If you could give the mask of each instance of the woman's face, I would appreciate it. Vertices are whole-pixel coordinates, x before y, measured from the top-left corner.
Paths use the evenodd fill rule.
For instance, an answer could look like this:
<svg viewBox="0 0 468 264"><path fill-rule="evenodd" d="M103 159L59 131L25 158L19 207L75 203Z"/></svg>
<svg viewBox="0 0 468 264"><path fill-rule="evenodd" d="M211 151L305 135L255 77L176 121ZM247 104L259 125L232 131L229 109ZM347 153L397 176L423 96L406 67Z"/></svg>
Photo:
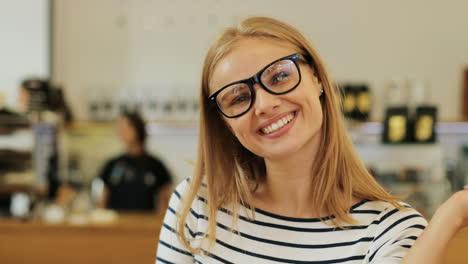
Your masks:
<svg viewBox="0 0 468 264"><path fill-rule="evenodd" d="M117 127L117 131L119 136L126 146L130 146L135 144L138 143L138 139L136 130L132 125L130 121L125 117L123 117L118 120Z"/></svg>
<svg viewBox="0 0 468 264"><path fill-rule="evenodd" d="M251 109L242 116L234 118L223 117L227 125L243 146L259 156L268 159L281 159L311 148L317 147L320 140L320 132L322 124L322 110L320 102L321 84L315 76L313 70L307 64L299 63L302 77L301 82L297 88L288 93L279 95L270 94L258 84L254 85L255 95L255 101ZM295 53L294 49L282 45L278 42L251 38L239 41L235 48L220 60L214 70L210 84L210 94L230 83L251 77L267 65L275 60Z"/></svg>

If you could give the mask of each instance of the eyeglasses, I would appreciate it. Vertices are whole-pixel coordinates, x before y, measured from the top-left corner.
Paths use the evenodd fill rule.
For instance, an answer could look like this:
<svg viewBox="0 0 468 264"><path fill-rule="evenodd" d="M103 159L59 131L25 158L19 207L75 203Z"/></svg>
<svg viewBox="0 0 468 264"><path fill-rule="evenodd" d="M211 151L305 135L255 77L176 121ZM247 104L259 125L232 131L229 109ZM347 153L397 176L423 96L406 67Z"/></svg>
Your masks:
<svg viewBox="0 0 468 264"><path fill-rule="evenodd" d="M297 53L276 60L266 66L253 76L249 78L237 81L229 84L223 87L208 97L210 101L216 104L217 108L222 114L228 118L233 118L238 117L248 112L254 103L255 99L255 95L254 84L259 83L261 87L271 94L278 95L285 94L295 89L301 83L301 75L298 63L301 57Z"/></svg>

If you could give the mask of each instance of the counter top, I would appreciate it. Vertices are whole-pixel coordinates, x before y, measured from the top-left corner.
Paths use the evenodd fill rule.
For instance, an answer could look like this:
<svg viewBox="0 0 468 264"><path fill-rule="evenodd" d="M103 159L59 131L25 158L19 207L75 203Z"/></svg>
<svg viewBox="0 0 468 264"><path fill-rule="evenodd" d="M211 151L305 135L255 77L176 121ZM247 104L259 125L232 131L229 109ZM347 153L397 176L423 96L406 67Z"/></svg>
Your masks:
<svg viewBox="0 0 468 264"><path fill-rule="evenodd" d="M66 224L49 224L37 221L24 222L12 219L0 219L0 259L2 263L64 263L71 264L85 263L89 264L98 263L111 263L115 264L126 263L154 263L159 232L163 217L152 214L132 213L120 214L117 221L111 223L78 225Z"/></svg>

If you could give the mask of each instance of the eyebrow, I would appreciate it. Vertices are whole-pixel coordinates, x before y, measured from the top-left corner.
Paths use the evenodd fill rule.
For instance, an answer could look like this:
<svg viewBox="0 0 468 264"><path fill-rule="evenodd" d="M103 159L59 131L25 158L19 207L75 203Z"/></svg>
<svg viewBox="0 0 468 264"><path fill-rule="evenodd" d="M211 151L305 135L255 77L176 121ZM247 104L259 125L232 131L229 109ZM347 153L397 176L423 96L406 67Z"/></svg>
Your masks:
<svg viewBox="0 0 468 264"><path fill-rule="evenodd" d="M226 85L222 87L213 93L212 94L216 93L222 89L226 88L228 86L233 85L237 83L243 83L246 81L247 81L254 76L265 70L274 63L287 58L288 57L296 55L298 56L300 62L304 62L308 64L307 62L301 54L297 53L293 53L293 54L280 58L266 65L255 74L252 76L248 78L233 82ZM314 66L311 65L313 69L314 69ZM224 97L223 95L222 100Z"/></svg>
<svg viewBox="0 0 468 264"><path fill-rule="evenodd" d="M241 87L240 85L245 83L237 83L232 85L233 86L237 86L234 88L238 88L237 89L236 91L240 89ZM221 98L221 100L224 100L226 96L231 95L229 94L234 94L232 93L228 93L224 94Z"/></svg>

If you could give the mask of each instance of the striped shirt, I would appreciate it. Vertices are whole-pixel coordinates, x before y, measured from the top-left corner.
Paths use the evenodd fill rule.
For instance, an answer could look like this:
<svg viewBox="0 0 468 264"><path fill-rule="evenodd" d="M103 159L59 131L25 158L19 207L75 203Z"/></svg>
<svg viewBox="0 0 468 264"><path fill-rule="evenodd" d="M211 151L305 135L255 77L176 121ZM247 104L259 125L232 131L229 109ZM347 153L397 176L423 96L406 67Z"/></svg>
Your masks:
<svg viewBox="0 0 468 264"><path fill-rule="evenodd" d="M229 210L222 208L217 213L216 243L209 249L206 240L198 239L203 237L207 229L208 223L208 215L206 195L206 187L201 186L197 197L192 204L191 209L186 221L186 231L189 238L196 238L189 243L194 247L201 247L201 254L192 254L180 241L176 233L178 213L181 207L181 199L188 190L188 179L178 185L171 198L161 231L157 252L156 263L243 263L247 264L276 263L348 263L364 263L387 264L399 263L428 223L418 212L405 204L408 210L398 210L388 202L364 200L350 208L350 215L358 222L353 225L347 225L345 230L337 228L318 219L287 217L256 209L254 219L249 219L246 210L240 209L239 214L239 220L235 228L236 233L228 230L232 225L233 219Z"/></svg>

